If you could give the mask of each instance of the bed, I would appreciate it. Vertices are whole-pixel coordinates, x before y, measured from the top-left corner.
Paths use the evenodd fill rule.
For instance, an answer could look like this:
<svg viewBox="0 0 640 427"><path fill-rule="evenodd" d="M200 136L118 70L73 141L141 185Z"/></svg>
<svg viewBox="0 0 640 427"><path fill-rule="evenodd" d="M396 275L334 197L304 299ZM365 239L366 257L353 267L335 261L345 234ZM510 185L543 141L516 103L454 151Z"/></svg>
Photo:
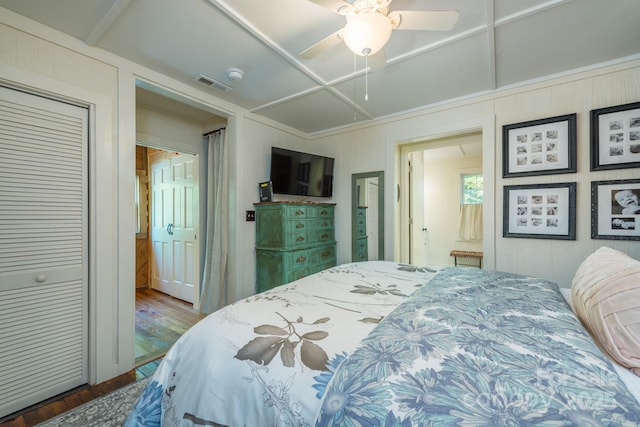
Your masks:
<svg viewBox="0 0 640 427"><path fill-rule="evenodd" d="M340 265L234 303L206 317L186 333L166 355L129 416L126 425L211 426L373 426L400 427L437 425L486 426L640 425L640 393L633 365L624 367L608 355L572 311L556 284L542 279L472 268L447 268L439 271L391 262L375 261ZM574 288L574 302L582 297Z"/></svg>

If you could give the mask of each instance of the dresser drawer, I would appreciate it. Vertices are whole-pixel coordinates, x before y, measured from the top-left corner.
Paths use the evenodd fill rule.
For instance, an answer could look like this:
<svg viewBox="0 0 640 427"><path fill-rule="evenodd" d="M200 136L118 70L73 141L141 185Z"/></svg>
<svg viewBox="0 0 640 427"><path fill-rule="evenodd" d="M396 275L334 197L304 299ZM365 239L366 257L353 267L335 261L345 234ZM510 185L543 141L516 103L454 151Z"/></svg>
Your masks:
<svg viewBox="0 0 640 427"><path fill-rule="evenodd" d="M319 218L314 222L313 226L315 229L322 230L333 230L334 228L334 223L333 219L325 218Z"/></svg>
<svg viewBox="0 0 640 427"><path fill-rule="evenodd" d="M305 249L303 250L286 252L283 256L283 260L286 269L298 269L305 268L312 264L313 250L311 249Z"/></svg>
<svg viewBox="0 0 640 427"><path fill-rule="evenodd" d="M334 242L335 236L333 221L324 219L322 220L308 220L291 222L290 226L284 227L287 229L284 234L284 239L281 245L276 246L281 249L293 249L305 247L311 244Z"/></svg>
<svg viewBox="0 0 640 427"><path fill-rule="evenodd" d="M321 243L325 243L334 242L335 240L335 235L334 228L330 228L328 229L324 229L318 230L315 234L315 236L316 242Z"/></svg>
<svg viewBox="0 0 640 427"><path fill-rule="evenodd" d="M305 206L284 206L282 209L283 214L283 218L288 219L300 219L312 217L314 216L312 210Z"/></svg>
<svg viewBox="0 0 640 427"><path fill-rule="evenodd" d="M332 262L335 266L336 254L336 247L335 243L329 245L316 247L310 250L310 257L311 265L325 265Z"/></svg>
<svg viewBox="0 0 640 427"><path fill-rule="evenodd" d="M316 272L311 268L306 268L302 269L298 269L289 271L285 273L285 276L283 284L289 283L307 276Z"/></svg>
<svg viewBox="0 0 640 427"><path fill-rule="evenodd" d="M334 210L332 205L331 207L325 206L317 206L319 207L315 207L315 215L319 218L321 218L333 220L334 218Z"/></svg>
<svg viewBox="0 0 640 427"><path fill-rule="evenodd" d="M261 292L306 276L311 274L310 263L310 254L306 251L285 252L274 250L256 250L256 261L257 291Z"/></svg>
<svg viewBox="0 0 640 427"><path fill-rule="evenodd" d="M279 248L283 249L290 248L294 249L299 247L318 242L327 242L335 239L334 232L334 224L333 219L328 217L324 218L319 217L307 218L285 219L273 212L266 214L261 214L257 211L257 218L258 228L256 232L256 246L262 248Z"/></svg>
<svg viewBox="0 0 640 427"><path fill-rule="evenodd" d="M305 231L312 230L316 227L316 219L294 219L292 220L284 220L282 228L284 232L301 232Z"/></svg>
<svg viewBox="0 0 640 427"><path fill-rule="evenodd" d="M285 233L284 238L283 244L279 246L279 248L288 249L294 249L297 247L305 247L314 241L313 232L303 231L305 232L293 233Z"/></svg>
<svg viewBox="0 0 640 427"><path fill-rule="evenodd" d="M286 232L296 232L309 230L326 229L334 229L333 219L325 218L309 218L307 219L289 219L283 221L283 230Z"/></svg>

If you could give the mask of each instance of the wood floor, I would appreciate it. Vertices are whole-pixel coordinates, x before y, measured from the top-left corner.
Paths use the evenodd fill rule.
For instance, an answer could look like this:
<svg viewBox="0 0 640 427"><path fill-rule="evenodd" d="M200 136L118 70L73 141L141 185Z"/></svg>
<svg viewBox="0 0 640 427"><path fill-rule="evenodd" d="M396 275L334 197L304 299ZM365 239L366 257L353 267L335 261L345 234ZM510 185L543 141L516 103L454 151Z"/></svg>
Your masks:
<svg viewBox="0 0 640 427"><path fill-rule="evenodd" d="M150 360L154 360L163 355L184 332L205 316L192 308L190 304L157 291L149 289L136 290L136 315L135 348L136 366L141 365Z"/></svg>
<svg viewBox="0 0 640 427"><path fill-rule="evenodd" d="M191 309L191 305L154 290L145 289L136 291L136 368L124 374L97 385L85 385L74 389L46 401L0 419L0 427L29 427L37 424L126 385L153 375L161 357L178 338L191 326L205 316Z"/></svg>

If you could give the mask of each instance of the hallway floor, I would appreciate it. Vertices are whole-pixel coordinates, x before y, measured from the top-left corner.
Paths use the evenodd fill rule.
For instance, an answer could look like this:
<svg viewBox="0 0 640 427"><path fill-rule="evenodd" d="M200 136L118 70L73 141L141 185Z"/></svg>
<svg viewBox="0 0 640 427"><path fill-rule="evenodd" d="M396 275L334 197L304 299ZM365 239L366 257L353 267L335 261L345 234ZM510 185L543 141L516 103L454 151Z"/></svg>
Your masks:
<svg viewBox="0 0 640 427"><path fill-rule="evenodd" d="M141 289L136 291L136 315L135 348L136 366L140 366L165 354L177 339L192 326L205 316L192 308L191 304L152 289Z"/></svg>

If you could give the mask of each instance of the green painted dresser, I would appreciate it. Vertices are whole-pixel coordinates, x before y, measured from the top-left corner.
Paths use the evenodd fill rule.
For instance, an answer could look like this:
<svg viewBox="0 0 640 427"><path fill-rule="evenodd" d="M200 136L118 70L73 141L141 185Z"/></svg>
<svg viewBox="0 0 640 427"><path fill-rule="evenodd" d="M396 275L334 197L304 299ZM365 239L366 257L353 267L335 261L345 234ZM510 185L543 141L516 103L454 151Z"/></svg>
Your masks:
<svg viewBox="0 0 640 427"><path fill-rule="evenodd" d="M356 255L354 261L368 261L368 240L366 226L366 217L367 207L362 206L358 206L356 209L355 236L356 236Z"/></svg>
<svg viewBox="0 0 640 427"><path fill-rule="evenodd" d="M255 204L256 212L256 232L257 292L261 292L282 284L288 283L319 271L336 265L336 247L334 223L334 204L293 202L268 202Z"/></svg>

